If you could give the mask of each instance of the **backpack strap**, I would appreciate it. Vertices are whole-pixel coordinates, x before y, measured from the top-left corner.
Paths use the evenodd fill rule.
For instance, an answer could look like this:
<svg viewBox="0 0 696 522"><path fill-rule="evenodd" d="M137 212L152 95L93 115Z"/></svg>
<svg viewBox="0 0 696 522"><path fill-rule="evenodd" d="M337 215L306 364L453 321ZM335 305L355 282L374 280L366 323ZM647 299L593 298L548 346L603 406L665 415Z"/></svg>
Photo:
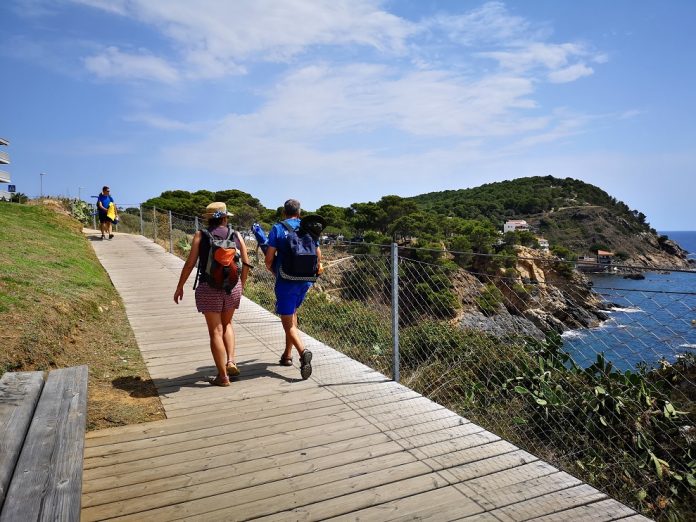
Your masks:
<svg viewBox="0 0 696 522"><path fill-rule="evenodd" d="M200 266L200 257L199 257L197 265L197 269L196 276L194 280L193 290L195 290L200 280L201 269ZM212 237L210 233L207 229L203 228L200 229L202 236L206 237L209 241L210 241Z"/></svg>
<svg viewBox="0 0 696 522"><path fill-rule="evenodd" d="M287 220L285 220L280 222L283 227L289 232L293 232L297 231L297 228L294 227L287 222Z"/></svg>

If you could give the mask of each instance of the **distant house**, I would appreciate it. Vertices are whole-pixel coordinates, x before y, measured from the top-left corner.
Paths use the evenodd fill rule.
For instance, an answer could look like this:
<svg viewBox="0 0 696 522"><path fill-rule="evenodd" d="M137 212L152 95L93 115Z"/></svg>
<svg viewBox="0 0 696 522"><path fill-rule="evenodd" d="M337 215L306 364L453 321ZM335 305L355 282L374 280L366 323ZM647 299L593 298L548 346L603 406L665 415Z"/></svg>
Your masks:
<svg viewBox="0 0 696 522"><path fill-rule="evenodd" d="M503 229L503 233L513 232L519 230L530 230L528 223L524 220L510 220L505 222Z"/></svg>
<svg viewBox="0 0 696 522"><path fill-rule="evenodd" d="M612 259L616 255L612 252L601 250L597 250L597 263L604 266L611 265Z"/></svg>
<svg viewBox="0 0 696 522"><path fill-rule="evenodd" d="M576 268L583 272L603 272L605 268L604 266L600 266L597 261L597 258L593 256L578 256L576 263Z"/></svg>
<svg viewBox="0 0 696 522"><path fill-rule="evenodd" d="M539 249L545 252L549 252L549 241L543 238L537 238L537 240L539 245Z"/></svg>

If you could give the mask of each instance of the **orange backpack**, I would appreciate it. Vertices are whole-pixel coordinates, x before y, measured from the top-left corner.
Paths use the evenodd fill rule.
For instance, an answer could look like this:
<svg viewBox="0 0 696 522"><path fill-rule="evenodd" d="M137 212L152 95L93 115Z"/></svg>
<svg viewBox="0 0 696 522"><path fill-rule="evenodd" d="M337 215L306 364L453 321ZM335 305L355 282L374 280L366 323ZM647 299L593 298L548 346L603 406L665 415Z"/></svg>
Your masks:
<svg viewBox="0 0 696 522"><path fill-rule="evenodd" d="M196 280L204 281L213 288L223 289L228 295L237 284L241 270L241 262L240 255L233 237L234 233L233 229L228 226L228 233L226 239L219 239L215 237L206 229L201 230L203 234L207 239L209 244L208 256L206 266L202 268L199 261L198 271Z"/></svg>

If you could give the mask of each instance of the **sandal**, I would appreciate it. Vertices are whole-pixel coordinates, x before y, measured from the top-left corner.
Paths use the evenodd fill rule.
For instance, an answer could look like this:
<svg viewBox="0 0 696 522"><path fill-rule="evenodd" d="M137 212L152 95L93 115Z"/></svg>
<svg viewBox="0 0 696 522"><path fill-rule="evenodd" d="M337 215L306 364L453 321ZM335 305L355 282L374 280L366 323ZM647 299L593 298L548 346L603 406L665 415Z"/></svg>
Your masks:
<svg viewBox="0 0 696 522"><path fill-rule="evenodd" d="M292 356L289 357L285 357L284 355L282 356L281 357L279 363L282 366L291 366L293 365L293 361Z"/></svg>
<svg viewBox="0 0 696 522"><path fill-rule="evenodd" d="M226 371L228 376L231 377L235 377L240 375L240 371L234 362L230 361L228 361L226 365Z"/></svg>
<svg viewBox="0 0 696 522"><path fill-rule="evenodd" d="M307 380L311 376L312 370L311 362L313 353L309 350L305 349L300 357L300 370L301 376L303 380Z"/></svg>
<svg viewBox="0 0 696 522"><path fill-rule="evenodd" d="M230 383L229 378L223 380L219 375L218 376L209 378L208 381L211 385L217 386L224 387L230 386Z"/></svg>

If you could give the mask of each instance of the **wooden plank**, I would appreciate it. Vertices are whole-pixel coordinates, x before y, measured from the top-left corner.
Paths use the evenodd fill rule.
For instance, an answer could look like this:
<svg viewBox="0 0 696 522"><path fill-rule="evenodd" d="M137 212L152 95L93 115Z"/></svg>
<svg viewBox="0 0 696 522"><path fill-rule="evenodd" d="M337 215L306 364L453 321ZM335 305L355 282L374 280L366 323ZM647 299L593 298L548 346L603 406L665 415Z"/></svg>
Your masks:
<svg viewBox="0 0 696 522"><path fill-rule="evenodd" d="M477 478L464 482L459 483L455 486L470 498L474 499L479 505L490 511L508 505L525 501L582 484L580 480L568 474L558 471L529 478L527 464L517 468L513 468L497 473L498 479L489 480L485 477ZM487 488L482 490L475 484L482 480L488 483ZM503 474L509 475L512 480L500 479ZM496 483L500 483L500 487L496 488Z"/></svg>
<svg viewBox="0 0 696 522"><path fill-rule="evenodd" d="M336 431L344 430L350 433L354 429L359 429L361 433L377 433L377 429L366 424L358 418L354 416L345 420L338 420L329 425L323 425L320 418L313 425L296 430L268 429L264 433L254 437L242 437L224 434L219 439L206 442L192 441L188 450L175 453L168 453L135 461L128 461L107 466L101 466L85 469L84 475L92 480L96 478L127 474L139 471L161 467L165 467L178 462L223 455L232 451L258 451L260 445L271 445L287 443L289 439L297 439L300 448L310 444L313 436L325 433L332 433L336 436L347 436ZM298 447L290 443L289 448Z"/></svg>
<svg viewBox="0 0 696 522"><path fill-rule="evenodd" d="M401 499L450 485L437 473L417 473L423 469L421 462L402 467L394 468L372 474L366 488L353 486L352 491L342 489L336 490L332 488L333 484L328 484L323 487L291 493L282 503L260 503L246 504L242 506L246 517L247 510L260 520L271 521L285 521L289 520L300 521L318 520L334 517L397 499ZM191 517L192 521L201 520L218 521L229 520L233 509L222 509Z"/></svg>
<svg viewBox="0 0 696 522"><path fill-rule="evenodd" d="M4 503L0 520L63 520L70 521L79 519L82 476L82 467L86 411L88 370L86 366L51 371L49 375L38 403Z"/></svg>
<svg viewBox="0 0 696 522"><path fill-rule="evenodd" d="M204 455L197 454L183 455L177 462L156 467L147 467L142 470L127 468L121 473L105 474L103 478L92 477L89 469L85 471L86 480L83 491L95 491L117 487L123 485L140 483L145 484L158 478L187 474L195 470L202 470L219 465L228 466L237 462L253 463L249 460L273 456L275 464L280 464L297 452L317 451L316 445L321 445L321 449L329 447L331 441L348 444L351 448L359 447L367 437L379 434L379 430L368 423L352 428L347 422L342 425L329 425L318 433L292 437L273 436L252 441L245 441L234 445L234 452L230 454L228 445L217 446L206 450ZM460 427L459 423L450 418L436 423L421 422L380 436L399 441L400 446L405 446L403 435L415 441L421 436L429 436L434 430ZM230 473L239 471L233 466Z"/></svg>
<svg viewBox="0 0 696 522"><path fill-rule="evenodd" d="M243 411L239 408L229 411L222 411L212 415L208 412L202 412L186 416L156 421L148 423L124 426L95 431L87 433L85 456L95 455L94 451L101 446L106 446L119 443L151 438L194 430L202 426L224 426L239 418L249 420L267 417L273 417L282 413L294 413L300 411L305 411L308 407L317 408L341 404L337 398L324 398L308 403L303 401L301 397L295 396L297 401L279 404L274 401L267 400L249 405L251 409Z"/></svg>
<svg viewBox="0 0 696 522"><path fill-rule="evenodd" d="M5 373L0 380L0 508L2 505L19 455L44 383L42 372L16 372L12 373Z"/></svg>
<svg viewBox="0 0 696 522"><path fill-rule="evenodd" d="M371 507L337 516L329 519L332 522L345 522L358 520L364 522L403 521L409 520L432 521L455 520L453 519L482 513L483 509L472 500L468 498L451 485L417 494L412 496L378 504Z"/></svg>
<svg viewBox="0 0 696 522"><path fill-rule="evenodd" d="M502 522L516 522L554 513L606 499L606 495L587 485L582 484L572 487L490 511L494 515Z"/></svg>
<svg viewBox="0 0 696 522"><path fill-rule="evenodd" d="M636 514L633 510L624 505L612 499L600 501L536 518L531 519L536 522L564 522L570 520L580 522L607 522Z"/></svg>
<svg viewBox="0 0 696 522"><path fill-rule="evenodd" d="M215 423L209 425L201 423L189 431L167 434L162 434L154 438L143 439L112 444L95 448L88 448L85 452L85 458L101 463L105 460L110 463L115 458L119 462L131 460L138 460L144 456L152 457L161 454L183 451L195 441L217 441L223 428L225 434L239 433L240 435L249 434L251 438L262 435L269 425L283 429L296 428L315 424L310 422L305 425L305 421L319 417L323 419L334 419L333 415L352 411L344 405L339 403L320 408L311 408L307 410L290 413L284 413L272 418L265 417L249 420L233 415L227 415L227 423L222 425Z"/></svg>
<svg viewBox="0 0 696 522"><path fill-rule="evenodd" d="M230 452L230 446L216 447L220 451L212 451L191 455L184 455L177 461L154 467L147 467L137 470L126 468L111 475L105 474L100 477L88 477L86 472L83 491L87 493L136 484L146 484L156 479L176 476L220 466L226 466L232 475L261 469L294 461L297 455L304 453L315 455L323 455L341 448L351 448L360 447L375 437L380 442L388 442L388 438L370 426L349 426L345 424L338 427L336 432L323 432L306 436L301 439L287 437L261 440L235 445L234 452Z"/></svg>
<svg viewBox="0 0 696 522"><path fill-rule="evenodd" d="M511 445L505 441L489 443L496 446L499 452L493 456L485 457L490 448L483 447L482 449L475 448L474 451L463 450L464 455L468 454L472 457L476 457L477 452L484 458L473 458L461 466L452 461L457 455L450 455L437 459L439 465L446 468L441 473L453 484L510 469L538 460L538 458L521 450L508 451Z"/></svg>
<svg viewBox="0 0 696 522"><path fill-rule="evenodd" d="M198 470L192 467L190 473L89 493L83 494L83 506L93 506L120 502L124 500L170 491L181 493L187 488L233 477L237 479L248 474L251 481L248 485L255 485L326 469L402 451L400 447L382 434L374 434L363 437L314 446L303 451L290 452L279 456L266 456L238 463L227 462L220 466L218 462L212 462L210 467ZM167 505L173 502L154 501L148 498L142 501L150 506L141 510ZM119 513L131 512L130 502L120 508ZM187 492L185 500L196 498L192 492ZM206 496L205 492L201 491L201 497Z"/></svg>
<svg viewBox="0 0 696 522"><path fill-rule="evenodd" d="M306 488L297 485L291 478L273 484L234 491L234 495L216 495L214 503L208 498L175 504L163 508L152 510L129 516L115 518L114 520L141 520L145 518L152 521L185 518L189 520L229 520L243 512L245 518L256 518L279 513L277 520L295 520L328 518L336 510L335 505L339 505L344 513L347 506L355 506L355 495L350 491L359 491L363 497L370 498L387 488L379 484L398 482L402 493L417 492L432 488L439 478L432 474L428 475L428 467L421 463L411 462L399 466L365 472L359 465L350 468L350 472L356 475L333 482L324 475L318 483L315 474L309 474ZM294 507L311 505L312 517L298 515L304 508L293 509ZM390 486L389 490L393 493L396 489ZM440 479L440 484L445 485L444 480ZM330 502L324 499L335 500Z"/></svg>
<svg viewBox="0 0 696 522"><path fill-rule="evenodd" d="M434 460L418 462L408 451L384 457L378 466L366 462L333 468L324 476L320 472L298 477L292 476L279 483L245 489L235 489L235 494L229 497L222 495L212 507L209 500L177 503L167 507L142 513L149 518L160 519L183 517L197 519L223 520L233 515L234 510L245 513L245 517L256 517L276 514L278 519L288 518L293 519L298 513L297 506L307 506L306 512L302 508L298 519L309 518L313 519L334 516L376 503L381 499L403 498L415 493L446 486L446 479L434 473L439 468ZM456 460L449 459L448 464L460 464L498 454L501 441L469 449L469 453L461 452ZM393 456L408 454L408 462L402 462ZM220 485L214 489L219 492L224 486ZM442 451L447 451L448 447L444 445Z"/></svg>
<svg viewBox="0 0 696 522"><path fill-rule="evenodd" d="M282 397L282 401L271 396L259 401L241 401L228 410L218 409L213 416L208 412L199 412L188 416L156 421L149 423L113 428L87 433L85 457L100 455L98 447L149 438L158 439L163 436L191 431L204 427L225 426L242 421L244 422L266 418L277 420L280 415L320 409L329 406L343 405L351 409L363 407L367 408L383 404L398 404L398 395L392 403L388 397L365 398L361 401L346 404L339 399L330 395L310 396L298 394L289 394ZM401 398L407 398L409 394L403 394Z"/></svg>
<svg viewBox="0 0 696 522"><path fill-rule="evenodd" d="M207 511L211 508L210 492L215 491L218 497L227 497L212 505L241 505L258 500L266 501L299 488L323 487L325 483L351 479L354 475L362 475L392 467L404 465L414 462L414 458L406 452L399 450L398 446L390 444L386 453L371 458L361 459L334 460L333 455L319 463L307 461L294 467L297 473L285 473L286 467L276 467L243 475L225 475L214 481L168 491L143 498L135 498L126 503L115 505L102 505L86 511L89 515L86 519L99 520L116 516L123 512L136 515L146 513L147 518L153 517L179 517L185 504L185 516ZM247 517L250 513L246 508L241 508ZM229 492L233 495L224 495Z"/></svg>
<svg viewBox="0 0 696 522"><path fill-rule="evenodd" d="M204 430L200 438L185 438L172 444L157 446L147 447L148 441L144 440L138 449L132 449L126 453L117 453L113 455L104 455L86 460L84 470L89 470L101 468L107 473L115 469L140 467L147 463L152 466L154 462L165 462L169 460L176 459L178 454L184 455L193 452L216 446L237 444L243 441L252 441L259 438L268 436L312 432L327 424L346 422L350 422L354 425L361 424L359 415L352 411L339 411L323 416L304 419L300 422L294 421L260 426L251 430L238 432L226 431L220 434L211 434ZM214 431L220 431L217 427Z"/></svg>

